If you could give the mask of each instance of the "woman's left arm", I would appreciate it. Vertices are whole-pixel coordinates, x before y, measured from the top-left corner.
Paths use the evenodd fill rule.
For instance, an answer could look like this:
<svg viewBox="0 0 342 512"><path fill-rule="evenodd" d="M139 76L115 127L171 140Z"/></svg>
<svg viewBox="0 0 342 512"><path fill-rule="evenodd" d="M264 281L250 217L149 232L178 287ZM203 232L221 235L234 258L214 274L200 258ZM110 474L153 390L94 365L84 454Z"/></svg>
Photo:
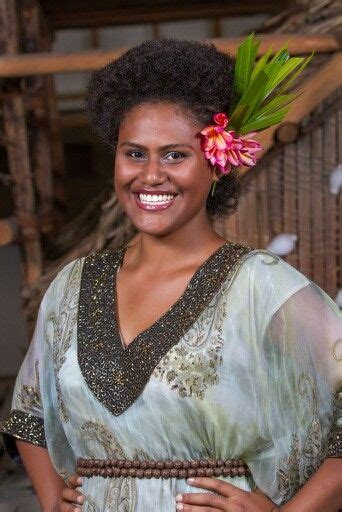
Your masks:
<svg viewBox="0 0 342 512"><path fill-rule="evenodd" d="M327 458L315 473L288 503L280 507L281 512L337 512L342 506L342 458Z"/></svg>

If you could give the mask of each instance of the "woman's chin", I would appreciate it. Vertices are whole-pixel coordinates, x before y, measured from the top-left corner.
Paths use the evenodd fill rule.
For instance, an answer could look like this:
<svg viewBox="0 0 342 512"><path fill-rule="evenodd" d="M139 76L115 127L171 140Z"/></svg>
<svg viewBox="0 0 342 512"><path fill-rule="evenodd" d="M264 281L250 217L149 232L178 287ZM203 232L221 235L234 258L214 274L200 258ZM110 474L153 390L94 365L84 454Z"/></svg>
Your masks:
<svg viewBox="0 0 342 512"><path fill-rule="evenodd" d="M177 227L168 223L162 224L157 224L154 222L140 222L142 221L136 222L132 221L135 227L139 232L152 236L158 237L168 235L177 230Z"/></svg>

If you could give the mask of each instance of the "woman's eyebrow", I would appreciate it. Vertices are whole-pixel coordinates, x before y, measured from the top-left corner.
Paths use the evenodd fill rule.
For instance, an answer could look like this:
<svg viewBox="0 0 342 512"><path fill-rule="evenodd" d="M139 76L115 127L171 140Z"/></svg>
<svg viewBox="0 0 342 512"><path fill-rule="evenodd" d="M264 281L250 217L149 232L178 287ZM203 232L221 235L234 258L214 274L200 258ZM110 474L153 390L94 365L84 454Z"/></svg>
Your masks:
<svg viewBox="0 0 342 512"><path fill-rule="evenodd" d="M160 150L173 149L179 147L187 147L193 149L194 149L191 145L178 143L174 143L176 144L170 144L163 146L159 148ZM120 144L120 147L124 146L122 145L127 145L133 147L139 148L141 149L148 150L148 148L146 146L136 143L128 141L125 141Z"/></svg>

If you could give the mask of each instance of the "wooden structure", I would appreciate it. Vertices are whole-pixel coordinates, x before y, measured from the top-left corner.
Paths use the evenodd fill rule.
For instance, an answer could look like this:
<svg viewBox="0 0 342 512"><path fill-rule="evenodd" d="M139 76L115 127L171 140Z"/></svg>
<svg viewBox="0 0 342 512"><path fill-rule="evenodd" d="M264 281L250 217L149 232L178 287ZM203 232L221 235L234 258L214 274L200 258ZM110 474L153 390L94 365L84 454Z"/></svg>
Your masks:
<svg viewBox="0 0 342 512"><path fill-rule="evenodd" d="M91 1L71 3L70 10L62 3L33 0L3 0L0 9L0 77L4 84L1 95L4 125L0 142L6 145L15 206L14 217L0 220L0 245L18 240L22 246L26 281L23 294L27 319L34 318L41 295L58 270L70 260L96 250L120 245L134 236L134 229L124 215L111 188L106 189L76 218L61 229L56 204L63 203L63 154L61 140L61 123L79 125L86 122L81 114L60 121L57 110L52 74L96 69L121 54L125 49L104 52L94 51L65 55L51 54L47 26L64 27L69 18L71 26L84 26L86 16L96 4ZM341 200L328 191L328 175L341 159L341 93L342 61L340 40L338 35L316 32L306 35L282 34L281 26L294 16L298 27L307 14L303 0L298 8L291 7L284 19L279 14L267 24L274 27L277 35L268 35L260 52L271 43L275 52L287 40L292 54L308 54L315 49L316 57L298 87L305 91L280 127L270 129L261 135L265 155L256 168L241 171L244 192L237 213L229 219L216 222L216 229L230 240L238 240L257 247L265 247L275 235L284 231L298 234L298 247L286 259L315 281L333 297L341 286ZM234 54L241 39L212 39L221 50ZM126 13L116 13L112 23L132 23L133 10L138 21L139 10L134 11L134 0ZM213 17L222 16L223 2L193 2L187 4L202 4L202 9L210 9ZM151 20L166 20L161 0L151 14ZM278 3L265 1L259 3L270 14ZM44 254L45 240L50 240L54 256ZM187 17L185 7L179 2L178 17ZM258 3L245 1L243 9L253 9ZM99 13L93 24L102 25L105 18ZM79 13L79 22L70 11ZM105 9L110 8L109 3L103 2Z"/></svg>

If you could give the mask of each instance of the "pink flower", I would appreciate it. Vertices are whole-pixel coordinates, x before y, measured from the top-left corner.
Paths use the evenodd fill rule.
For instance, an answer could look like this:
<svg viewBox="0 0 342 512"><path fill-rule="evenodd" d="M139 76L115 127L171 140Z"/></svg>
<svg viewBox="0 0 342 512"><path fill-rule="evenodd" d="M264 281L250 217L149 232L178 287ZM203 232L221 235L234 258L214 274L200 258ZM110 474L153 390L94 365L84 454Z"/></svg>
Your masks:
<svg viewBox="0 0 342 512"><path fill-rule="evenodd" d="M251 166L255 165L257 160L255 153L261 150L260 144L252 138L256 133L252 133L242 136L236 136L234 130L226 131L225 128L229 122L229 118L223 113L219 113L214 115L215 126L209 126L205 128L200 132L203 136L201 142L201 148L204 153L206 158L210 161L212 165L217 166L221 173L225 174L231 171L232 166Z"/></svg>

